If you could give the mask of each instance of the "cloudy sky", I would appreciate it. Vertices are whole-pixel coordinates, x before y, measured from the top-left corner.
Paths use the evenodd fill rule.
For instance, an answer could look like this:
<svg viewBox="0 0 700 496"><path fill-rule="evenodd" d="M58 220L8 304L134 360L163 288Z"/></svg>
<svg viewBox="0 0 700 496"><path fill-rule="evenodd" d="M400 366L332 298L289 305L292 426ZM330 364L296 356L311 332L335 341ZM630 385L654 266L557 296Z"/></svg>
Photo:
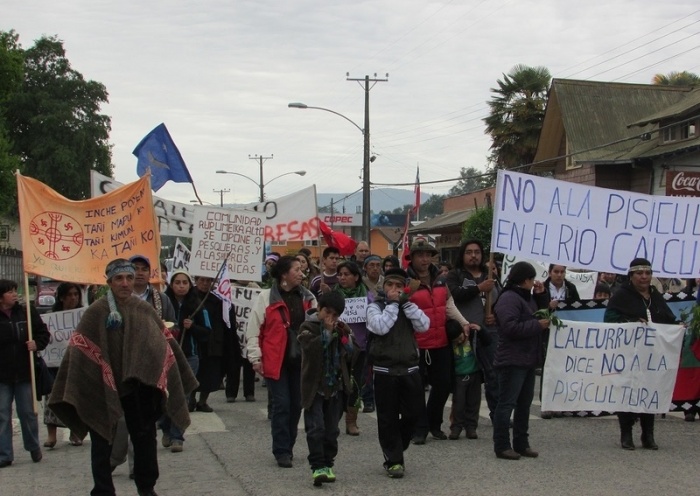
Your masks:
<svg viewBox="0 0 700 496"><path fill-rule="evenodd" d="M306 177L290 175L266 185L266 195L274 199L315 182L320 193L351 193L361 188L363 134L346 121L326 111L289 109L289 101L336 110L363 127L364 92L359 84L345 79L389 74L388 81L377 83L370 92L370 130L373 161L370 181L377 184L413 183L418 163L422 182L459 177L460 167L485 167L490 142L483 125L492 86L516 64L547 67L554 77L649 84L654 74L685 70L700 73L700 12L697 0L590 0L584 3L567 0L353 0L162 0L158 1L112 0L2 0L1 30L16 29L25 48L42 35L59 35L75 70L106 85L111 102L102 110L112 117L113 160L116 179L125 182L136 179L136 159L130 152L148 131L165 121L189 168L202 199L218 204L220 188L231 190L223 198L226 203L255 201L258 189L251 180L214 173L221 168L258 179L258 162L248 156L275 156L264 164L265 182L289 171L306 170ZM184 203L194 198L191 186L169 183L157 194ZM445 193L454 183L421 187L425 193Z"/></svg>

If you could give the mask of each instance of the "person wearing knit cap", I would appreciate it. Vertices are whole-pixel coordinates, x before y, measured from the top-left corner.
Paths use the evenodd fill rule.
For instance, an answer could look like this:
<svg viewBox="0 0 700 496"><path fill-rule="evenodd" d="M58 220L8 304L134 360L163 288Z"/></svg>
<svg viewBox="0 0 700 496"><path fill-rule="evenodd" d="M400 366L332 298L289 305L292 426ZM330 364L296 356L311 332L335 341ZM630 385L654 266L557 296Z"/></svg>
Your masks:
<svg viewBox="0 0 700 496"><path fill-rule="evenodd" d="M383 278L381 266L382 261L381 257L374 255L369 255L364 261L363 267L364 273L363 281L370 292L374 295L383 288Z"/></svg>
<svg viewBox="0 0 700 496"><path fill-rule="evenodd" d="M94 485L91 495L115 494L110 461L117 424L122 416L134 446L135 457L134 478L139 495L155 495L154 487L159 476L156 440L156 421L165 412L182 431L190 424L186 396L197 387L197 382L184 355L152 305L134 296L134 267L127 259L115 259L106 266L106 273L109 289L106 296L96 301L86 309L72 335L62 360L48 405L67 426L81 437L90 431L92 472Z"/></svg>
<svg viewBox="0 0 700 496"><path fill-rule="evenodd" d="M410 302L404 290L408 275L402 268L394 268L387 271L384 276L383 290L367 308L367 328L372 335L368 353L373 365L378 436L384 459L384 467L390 478L403 478L405 467L404 452L409 446L414 429L424 407L424 390L420 374L419 357L415 334L424 334L430 327L429 317L414 303Z"/></svg>
<svg viewBox="0 0 700 496"><path fill-rule="evenodd" d="M650 262L643 258L636 258L631 261L628 273L628 280L615 291L609 301L604 316L604 322L637 322L671 324L676 323L677 319L666 303L665 299L651 283L653 271ZM634 450L635 446L633 440L632 431L637 414L630 412L617 412L621 436L621 447L626 450ZM641 440L643 449L658 450L654 437L654 414L640 413L639 417L642 431Z"/></svg>
<svg viewBox="0 0 700 496"><path fill-rule="evenodd" d="M439 277L438 268L432 261L439 251L424 238L418 237L410 244L410 253L405 256L410 261L407 271L409 279L410 301L414 303L428 316L430 327L428 331L416 336L420 353L421 376L426 377L431 387L427 403L423 402L423 406L413 439L413 443L419 445L425 444L429 432L435 440L445 440L448 436L441 430L444 408L451 392L452 372L452 348L447 339L445 327L448 319L456 320L468 336L470 330L469 323L458 310L450 293L444 277Z"/></svg>
<svg viewBox="0 0 700 496"><path fill-rule="evenodd" d="M276 252L271 252L264 258L264 272L262 278L261 284L261 288L266 289L271 287L273 283L273 279L271 275L272 270L279 260L281 255Z"/></svg>

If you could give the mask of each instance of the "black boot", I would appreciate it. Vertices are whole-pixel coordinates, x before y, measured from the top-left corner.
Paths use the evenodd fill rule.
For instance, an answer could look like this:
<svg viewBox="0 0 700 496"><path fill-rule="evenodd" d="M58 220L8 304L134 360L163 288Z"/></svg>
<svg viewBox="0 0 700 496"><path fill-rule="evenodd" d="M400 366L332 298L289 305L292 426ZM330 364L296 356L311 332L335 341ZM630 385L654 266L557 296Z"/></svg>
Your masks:
<svg viewBox="0 0 700 496"><path fill-rule="evenodd" d="M635 448L632 435L632 430L634 423L634 414L626 412L617 414L619 422L621 435L621 448L628 450L634 450Z"/></svg>
<svg viewBox="0 0 700 496"><path fill-rule="evenodd" d="M655 442L654 437L654 414L640 414L640 422L642 430L642 434L641 438L643 449L658 450L658 446Z"/></svg>

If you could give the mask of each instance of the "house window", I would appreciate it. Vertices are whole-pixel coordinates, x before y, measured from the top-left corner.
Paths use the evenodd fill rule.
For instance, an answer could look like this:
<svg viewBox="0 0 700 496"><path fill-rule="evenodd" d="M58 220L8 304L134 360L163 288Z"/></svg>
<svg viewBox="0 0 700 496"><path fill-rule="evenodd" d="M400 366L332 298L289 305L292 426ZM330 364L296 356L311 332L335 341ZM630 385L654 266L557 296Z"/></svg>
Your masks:
<svg viewBox="0 0 700 496"><path fill-rule="evenodd" d="M287 245L287 241L273 240L270 242L271 246L285 246Z"/></svg>
<svg viewBox="0 0 700 496"><path fill-rule="evenodd" d="M304 242L304 246L318 246L318 240L305 240Z"/></svg>
<svg viewBox="0 0 700 496"><path fill-rule="evenodd" d="M678 138L677 137L678 126L667 126L663 131L663 142L666 143L674 141Z"/></svg>
<svg viewBox="0 0 700 496"><path fill-rule="evenodd" d="M680 125L680 139L682 140L696 137L696 126L695 122L687 122Z"/></svg>

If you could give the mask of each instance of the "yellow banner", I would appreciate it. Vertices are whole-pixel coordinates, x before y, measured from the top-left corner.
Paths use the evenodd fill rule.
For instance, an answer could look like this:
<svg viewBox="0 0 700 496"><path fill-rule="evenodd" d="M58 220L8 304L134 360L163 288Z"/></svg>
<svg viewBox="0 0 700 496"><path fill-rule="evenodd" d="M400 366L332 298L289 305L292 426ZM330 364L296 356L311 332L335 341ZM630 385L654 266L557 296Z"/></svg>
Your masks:
<svg viewBox="0 0 700 496"><path fill-rule="evenodd" d="M59 280L87 284L105 284L104 269L109 261L118 258L128 258L137 254L148 257L151 262L152 278L159 277L160 238L154 213L149 174L139 180L116 189L102 196L82 201L69 200L38 180L18 174L17 181L24 271Z"/></svg>

